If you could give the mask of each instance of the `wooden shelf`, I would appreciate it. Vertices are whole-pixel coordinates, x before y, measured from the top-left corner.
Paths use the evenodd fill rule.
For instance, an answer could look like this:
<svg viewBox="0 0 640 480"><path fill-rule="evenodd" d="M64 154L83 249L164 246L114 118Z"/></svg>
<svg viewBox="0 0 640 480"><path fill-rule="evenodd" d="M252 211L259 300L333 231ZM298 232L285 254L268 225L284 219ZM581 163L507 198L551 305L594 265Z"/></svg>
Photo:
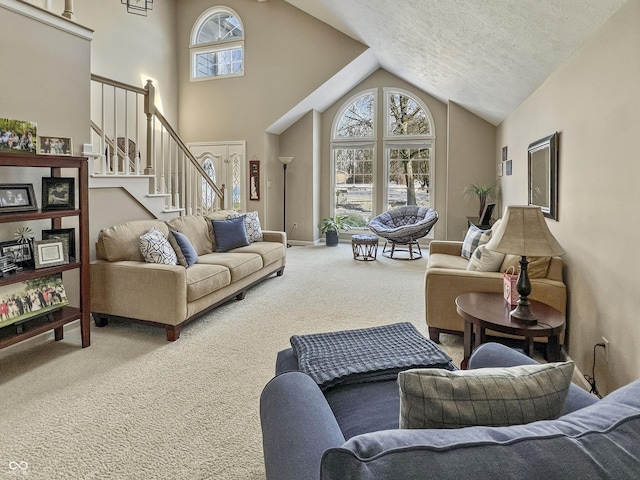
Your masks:
<svg viewBox="0 0 640 480"><path fill-rule="evenodd" d="M55 340L61 340L63 336L63 326L68 323L79 320L81 329L82 347L88 347L90 343L89 246L88 193L88 160L84 157L45 155L29 155L0 152L0 167L25 168L38 168L47 169L44 176L61 177L61 168L77 170L76 176L79 195L77 208L71 210L31 211L0 213L0 223L25 222L40 220L50 220L52 229L60 228L62 217L78 217L78 256L67 264L39 269L27 269L0 278L0 287L72 270L79 270L80 307L65 306L44 316L37 317L0 328L0 349L49 331L54 331Z"/></svg>

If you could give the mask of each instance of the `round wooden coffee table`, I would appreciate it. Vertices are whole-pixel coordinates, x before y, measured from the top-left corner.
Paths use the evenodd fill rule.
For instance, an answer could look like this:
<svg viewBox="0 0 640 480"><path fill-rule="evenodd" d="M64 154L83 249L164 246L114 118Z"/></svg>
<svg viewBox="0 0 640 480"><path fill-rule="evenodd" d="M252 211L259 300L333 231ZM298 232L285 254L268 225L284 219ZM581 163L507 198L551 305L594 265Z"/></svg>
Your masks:
<svg viewBox="0 0 640 480"><path fill-rule="evenodd" d="M549 305L530 299L531 311L538 317L538 324L530 325L511 320L510 311L515 308L505 302L502 293L474 292L458 296L455 301L458 314L465 320L464 343L464 359L460 368L466 369L469 357L474 349L486 341L485 329L522 337L526 340L524 349L526 354L530 355L534 337L548 337L547 361L562 361L560 348L559 337L565 326L565 318L563 314Z"/></svg>

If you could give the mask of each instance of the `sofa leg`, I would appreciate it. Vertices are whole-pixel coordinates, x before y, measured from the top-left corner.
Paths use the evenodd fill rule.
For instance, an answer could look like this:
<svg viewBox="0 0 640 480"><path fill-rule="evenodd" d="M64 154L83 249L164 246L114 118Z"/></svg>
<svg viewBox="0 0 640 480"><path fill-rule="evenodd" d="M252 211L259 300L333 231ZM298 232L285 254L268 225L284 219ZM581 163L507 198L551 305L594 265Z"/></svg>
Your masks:
<svg viewBox="0 0 640 480"><path fill-rule="evenodd" d="M281 269L277 271L276 275L279 277L279 276L283 276L284 271L284 267L281 268Z"/></svg>
<svg viewBox="0 0 640 480"><path fill-rule="evenodd" d="M166 335L167 341L176 341L180 336L181 328L178 326L166 326Z"/></svg>
<svg viewBox="0 0 640 480"><path fill-rule="evenodd" d="M105 316L100 316L93 314L95 326L98 327L105 327L108 323L108 318Z"/></svg>
<svg viewBox="0 0 640 480"><path fill-rule="evenodd" d="M434 342L438 344L440 343L440 330L434 327L428 327L429 334L429 338Z"/></svg>
<svg viewBox="0 0 640 480"><path fill-rule="evenodd" d="M246 293L244 290L236 295L236 299L239 301L244 299L246 294Z"/></svg>

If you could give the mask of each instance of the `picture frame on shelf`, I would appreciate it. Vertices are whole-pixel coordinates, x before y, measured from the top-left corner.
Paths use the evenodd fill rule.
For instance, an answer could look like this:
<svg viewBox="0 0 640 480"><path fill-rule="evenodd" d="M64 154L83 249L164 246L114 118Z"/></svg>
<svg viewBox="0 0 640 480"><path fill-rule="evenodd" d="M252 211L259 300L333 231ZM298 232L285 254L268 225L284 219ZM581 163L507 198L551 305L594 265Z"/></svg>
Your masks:
<svg viewBox="0 0 640 480"><path fill-rule="evenodd" d="M26 243L15 240L10 241L0 242L0 256L9 257L9 260L19 267L33 267L33 255L30 243Z"/></svg>
<svg viewBox="0 0 640 480"><path fill-rule="evenodd" d="M75 210L75 179L72 177L42 177L42 211L61 210Z"/></svg>
<svg viewBox="0 0 640 480"><path fill-rule="evenodd" d="M19 322L24 322L28 320L48 314L63 307L69 303L62 280L61 274L56 274L11 284L0 287L0 305L3 311L5 302L10 311L12 306L16 315L9 315L0 317L0 328Z"/></svg>
<svg viewBox="0 0 640 480"><path fill-rule="evenodd" d="M5 213L29 211L37 211L38 207L33 184L0 184L0 214Z"/></svg>
<svg viewBox="0 0 640 480"><path fill-rule="evenodd" d="M37 153L37 123L29 121L19 120L4 118L0 118L0 152L8 152L16 154L33 154Z"/></svg>
<svg viewBox="0 0 640 480"><path fill-rule="evenodd" d="M39 149L38 153L46 155L59 155L68 156L72 155L72 137L60 137L40 136L38 143Z"/></svg>
<svg viewBox="0 0 640 480"><path fill-rule="evenodd" d="M61 239L50 239L46 240L34 241L34 245L33 249L35 269L50 267L67 264L69 263L68 248L65 240Z"/></svg>
<svg viewBox="0 0 640 480"><path fill-rule="evenodd" d="M58 229L42 230L42 240L62 240L67 243L68 251L68 256L70 261L76 259L75 246L75 228L61 228L63 229Z"/></svg>

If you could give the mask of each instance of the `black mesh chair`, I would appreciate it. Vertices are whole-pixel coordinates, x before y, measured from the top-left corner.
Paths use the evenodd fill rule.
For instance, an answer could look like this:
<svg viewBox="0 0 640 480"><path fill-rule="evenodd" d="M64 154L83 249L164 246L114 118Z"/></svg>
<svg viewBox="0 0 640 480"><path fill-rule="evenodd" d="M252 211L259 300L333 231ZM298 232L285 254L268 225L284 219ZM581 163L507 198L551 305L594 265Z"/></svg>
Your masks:
<svg viewBox="0 0 640 480"><path fill-rule="evenodd" d="M369 223L369 229L377 235L385 239L385 243L382 253L385 257L408 260L423 258L418 240L427 235L438 219L437 211L428 207L420 207L412 205L395 208L387 211L372 219ZM393 256L397 252L408 252L408 256Z"/></svg>

